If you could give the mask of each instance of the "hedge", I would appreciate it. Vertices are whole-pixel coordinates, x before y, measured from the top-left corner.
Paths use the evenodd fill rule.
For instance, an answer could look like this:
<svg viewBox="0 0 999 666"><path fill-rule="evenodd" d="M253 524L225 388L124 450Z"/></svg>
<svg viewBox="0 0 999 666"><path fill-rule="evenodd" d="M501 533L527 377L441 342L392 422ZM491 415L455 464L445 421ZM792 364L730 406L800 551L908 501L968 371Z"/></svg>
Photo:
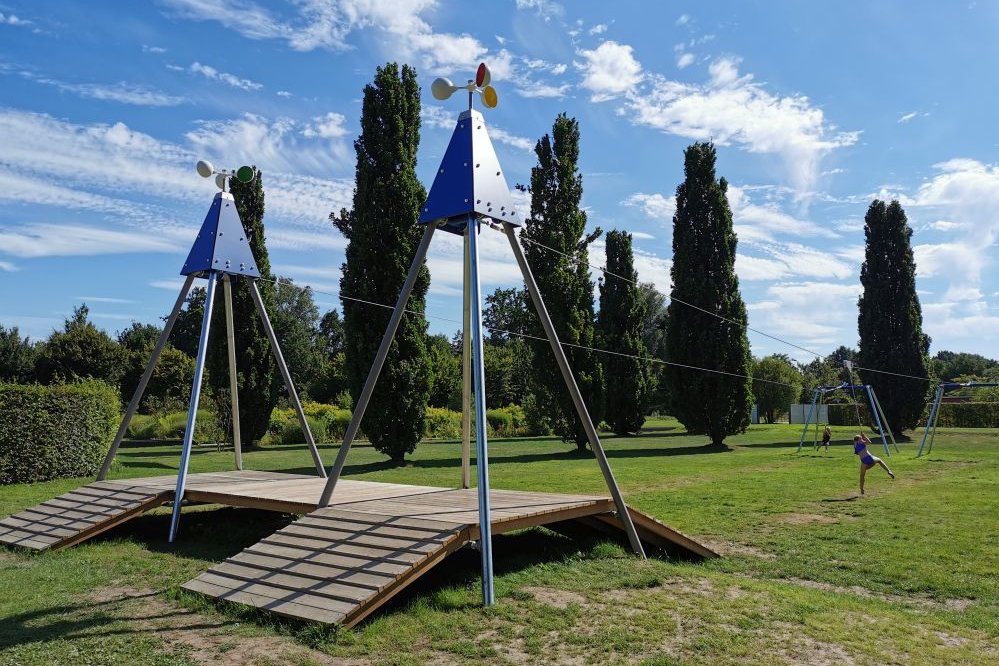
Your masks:
<svg viewBox="0 0 999 666"><path fill-rule="evenodd" d="M0 384L0 484L29 483L54 479L96 475L114 437L119 422L121 408L118 393L103 382L93 380L76 384L48 386Z"/></svg>

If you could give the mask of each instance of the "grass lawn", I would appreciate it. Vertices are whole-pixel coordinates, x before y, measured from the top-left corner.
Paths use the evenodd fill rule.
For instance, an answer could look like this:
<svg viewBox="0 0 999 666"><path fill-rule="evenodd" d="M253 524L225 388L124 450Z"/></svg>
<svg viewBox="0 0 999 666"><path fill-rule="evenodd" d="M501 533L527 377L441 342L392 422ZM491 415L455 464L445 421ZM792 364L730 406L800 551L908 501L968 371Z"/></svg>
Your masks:
<svg viewBox="0 0 999 666"><path fill-rule="evenodd" d="M999 431L940 429L931 456L915 460L916 441L888 460L899 478L891 482L879 468L868 472L867 497L857 496L858 468L846 428L835 428L831 451L794 453L800 430L786 425L758 426L729 440L730 450L714 450L669 421L656 421L643 437L605 439L612 466L629 503L724 552L723 559L697 564L652 558L642 563L613 542L573 541L540 528L495 538L497 606L480 608L477 553L463 550L412 586L400 599L350 632L290 623L236 606L221 606L177 590L181 583L288 522L294 517L243 509L197 507L185 510L178 544L167 545L168 512L161 508L74 549L35 555L0 548L0 664L281 664L634 663L651 665L752 663L865 664L999 664ZM605 490L595 461L550 438L490 441L492 484L497 488L593 493ZM391 468L366 445L354 448L345 473L355 479L451 486L459 481L458 443L421 444L407 467ZM113 478L173 474L179 458L178 446L122 449ZM0 516L9 514L81 485L86 479L0 487ZM304 446L287 446L245 453L245 468L310 473L310 458ZM231 454L204 448L191 457L193 472L231 469Z"/></svg>

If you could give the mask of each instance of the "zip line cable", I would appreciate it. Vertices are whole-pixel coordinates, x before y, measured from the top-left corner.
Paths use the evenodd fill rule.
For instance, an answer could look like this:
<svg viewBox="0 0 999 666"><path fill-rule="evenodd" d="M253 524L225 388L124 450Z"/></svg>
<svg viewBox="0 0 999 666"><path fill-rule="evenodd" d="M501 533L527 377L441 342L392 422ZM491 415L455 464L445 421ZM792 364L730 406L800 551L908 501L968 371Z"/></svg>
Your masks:
<svg viewBox="0 0 999 666"><path fill-rule="evenodd" d="M796 385L783 382L758 378L746 375L708 368L668 361L651 357L644 357L611 350L602 349L560 341L560 345L609 355L624 357L646 362L684 368L698 371L735 377L792 388ZM308 285L298 284L291 281L282 281L277 279L257 278L262 281L310 289L314 292L358 303L390 310L393 310L395 306L316 289ZM484 329L491 331L543 342L549 342L548 338L483 325ZM406 309L405 313L462 325L461 321L440 315L432 314Z"/></svg>
<svg viewBox="0 0 999 666"><path fill-rule="evenodd" d="M724 316L670 295L663 294L664 297L676 302L727 322L744 328L749 331L796 349L811 354L817 358L822 359L822 355L812 350ZM517 237L523 241L560 255L579 265L585 265L596 270L644 289L654 289L654 288L608 270L604 267L586 262L571 255L521 235ZM856 369L882 374L890 375L922 381L933 381L929 378L911 375L863 367L858 365Z"/></svg>

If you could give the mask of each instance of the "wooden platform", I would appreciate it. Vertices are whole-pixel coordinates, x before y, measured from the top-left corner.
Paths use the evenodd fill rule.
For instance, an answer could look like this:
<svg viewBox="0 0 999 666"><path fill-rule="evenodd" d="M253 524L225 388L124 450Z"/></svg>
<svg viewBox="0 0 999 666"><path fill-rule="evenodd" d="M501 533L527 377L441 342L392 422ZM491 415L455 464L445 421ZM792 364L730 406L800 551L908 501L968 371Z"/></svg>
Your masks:
<svg viewBox="0 0 999 666"><path fill-rule="evenodd" d="M315 476L243 471L189 475L185 500L294 513L306 515L185 584L183 588L303 620L351 626L363 619L448 555L478 537L477 491L348 480L340 480L330 507L316 508L325 481ZM0 521L0 543L38 550L70 546L102 532L156 506L173 500L175 476L96 482ZM622 534L610 497L501 490L491 490L493 534L540 525L561 529L574 527ZM641 539L653 547L668 547L698 558L718 557L713 551L645 514L629 509ZM183 539L183 520L178 538Z"/></svg>

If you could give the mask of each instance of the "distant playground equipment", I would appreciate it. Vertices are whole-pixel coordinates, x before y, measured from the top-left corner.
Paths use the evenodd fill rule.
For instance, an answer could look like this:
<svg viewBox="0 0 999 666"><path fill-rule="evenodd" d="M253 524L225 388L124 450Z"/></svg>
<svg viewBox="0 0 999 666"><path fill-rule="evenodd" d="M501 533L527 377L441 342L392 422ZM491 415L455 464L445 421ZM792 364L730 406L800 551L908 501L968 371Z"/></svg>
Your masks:
<svg viewBox="0 0 999 666"><path fill-rule="evenodd" d="M822 404L826 395L838 391L845 391L850 393L855 409L858 427L863 429L863 422L860 415L857 393L861 392L865 395L886 455L891 455L888 443L889 439L897 453L899 449L873 387L865 384L852 384L852 378L853 370L851 361L846 360L843 365L850 373L851 381L832 386L819 386L814 389L810 405L796 452L801 452L810 426L814 423L813 449L817 451L819 444L819 408Z"/></svg>
<svg viewBox="0 0 999 666"><path fill-rule="evenodd" d="M229 173L199 161L196 171L205 178L215 176L219 189L182 271L186 278L96 481L0 521L0 543L36 550L56 549L79 543L164 503L173 502L169 540L175 540L183 502L202 502L306 515L183 584L185 589L303 620L353 627L457 549L473 543L481 553L483 604L493 604L492 534L542 525L571 535L579 527L626 536L636 554L645 557L643 543L697 558L715 558L717 553L651 517L626 506L515 232L519 221L481 114L471 108L475 92L490 109L497 103L484 63L464 88L443 80L434 83L434 96L445 99L461 88L469 92L469 109L461 113L419 220L426 227L328 478L255 282L261 277L228 187L230 177L249 183L255 173L248 166ZM463 385L461 487L457 489L350 480L339 478L437 228L464 237ZM608 488L610 497L489 489L478 232L497 228L506 235ZM246 280L311 452L318 476L243 470L239 434L231 281ZM194 279L207 278L208 283L187 423L177 476L119 480L105 478ZM225 290L236 471L187 475L217 280L222 279ZM478 488L470 489L470 443L473 382L476 432Z"/></svg>
<svg viewBox="0 0 999 666"><path fill-rule="evenodd" d="M999 387L999 383L968 382L964 383L942 382L937 387L929 412L923 436L916 457L921 457L924 453L929 454L932 450L941 408L944 403L945 395L948 391L969 388L994 388Z"/></svg>

